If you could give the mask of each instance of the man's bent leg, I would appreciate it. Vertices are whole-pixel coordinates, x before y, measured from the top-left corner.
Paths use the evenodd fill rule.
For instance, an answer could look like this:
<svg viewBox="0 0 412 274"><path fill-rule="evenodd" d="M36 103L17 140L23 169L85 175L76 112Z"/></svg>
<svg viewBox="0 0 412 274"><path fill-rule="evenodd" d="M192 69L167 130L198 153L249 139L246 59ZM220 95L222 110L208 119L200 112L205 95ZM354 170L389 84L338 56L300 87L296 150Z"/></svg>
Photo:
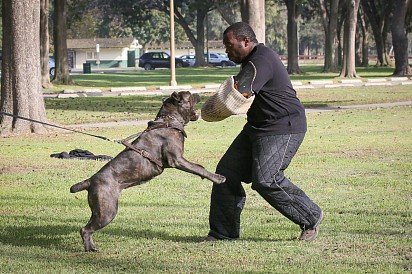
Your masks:
<svg viewBox="0 0 412 274"><path fill-rule="evenodd" d="M220 161L215 172L226 177L225 183L221 184L214 184L212 189L209 220L210 228L209 235L217 239L234 239L239 238L240 230L240 216L244 206L246 198L245 192L241 182L250 182L251 170L251 145L248 138L245 134L240 133L230 146L225 154Z"/></svg>
<svg viewBox="0 0 412 274"><path fill-rule="evenodd" d="M305 134L292 134L290 135L284 135L266 136L258 139L253 145L254 164L253 171L253 183L252 188L256 190L264 199L281 213L289 219L300 226L302 230L311 229L317 224L322 212L318 205L313 202L304 192L285 177L283 172L288 166L300 145Z"/></svg>

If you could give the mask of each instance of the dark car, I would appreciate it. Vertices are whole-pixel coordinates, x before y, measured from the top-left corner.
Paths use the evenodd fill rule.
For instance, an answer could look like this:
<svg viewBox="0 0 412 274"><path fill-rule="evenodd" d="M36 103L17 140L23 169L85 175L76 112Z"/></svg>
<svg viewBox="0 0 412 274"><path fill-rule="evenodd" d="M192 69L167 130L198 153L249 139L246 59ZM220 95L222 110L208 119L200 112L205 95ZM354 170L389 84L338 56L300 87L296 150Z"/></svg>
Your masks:
<svg viewBox="0 0 412 274"><path fill-rule="evenodd" d="M156 68L170 68L170 57L168 53L164 52L148 52L144 54L139 58L139 67L143 68L146 70L152 70ZM189 63L185 61L180 58L175 58L175 67L188 67Z"/></svg>

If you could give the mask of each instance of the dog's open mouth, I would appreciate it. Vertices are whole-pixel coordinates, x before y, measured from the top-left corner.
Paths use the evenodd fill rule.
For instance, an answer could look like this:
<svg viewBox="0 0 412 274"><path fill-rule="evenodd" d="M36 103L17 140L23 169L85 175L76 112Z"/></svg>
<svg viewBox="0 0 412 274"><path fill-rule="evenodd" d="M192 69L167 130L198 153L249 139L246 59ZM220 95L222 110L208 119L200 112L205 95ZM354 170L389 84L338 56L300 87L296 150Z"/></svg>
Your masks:
<svg viewBox="0 0 412 274"><path fill-rule="evenodd" d="M195 112L193 112L191 116L190 121L197 121L199 119L199 115Z"/></svg>
<svg viewBox="0 0 412 274"><path fill-rule="evenodd" d="M199 103L201 99L199 94L192 94L192 102L193 102L191 115L190 120L191 121L197 121L199 118L199 113L198 115L194 109L194 106L198 103Z"/></svg>

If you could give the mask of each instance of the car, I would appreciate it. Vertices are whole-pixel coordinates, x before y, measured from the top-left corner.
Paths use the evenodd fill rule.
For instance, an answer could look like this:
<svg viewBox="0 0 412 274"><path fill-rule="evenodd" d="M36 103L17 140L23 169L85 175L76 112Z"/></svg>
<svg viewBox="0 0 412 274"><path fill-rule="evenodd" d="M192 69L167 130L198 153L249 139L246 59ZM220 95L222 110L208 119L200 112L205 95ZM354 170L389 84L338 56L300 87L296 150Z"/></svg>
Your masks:
<svg viewBox="0 0 412 274"><path fill-rule="evenodd" d="M55 62L54 58L49 58L48 64L50 77L53 78L55 74Z"/></svg>
<svg viewBox="0 0 412 274"><path fill-rule="evenodd" d="M179 57L181 59L189 63L190 66L194 66L195 65L195 61L196 61L195 55L183 55Z"/></svg>
<svg viewBox="0 0 412 274"><path fill-rule="evenodd" d="M168 53L164 52L147 52L142 55L139 59L139 67L143 68L146 70L153 70L156 68L170 68L170 56ZM175 67L189 67L190 65L189 63L179 58L175 58Z"/></svg>
<svg viewBox="0 0 412 274"><path fill-rule="evenodd" d="M228 66L236 66L236 64L228 58L225 54L219 53L209 53L209 59L207 53L205 53L204 56L205 56L205 60L209 62L210 65L217 66L227 67Z"/></svg>
<svg viewBox="0 0 412 274"><path fill-rule="evenodd" d="M215 53L217 54L223 58L228 58L227 54L223 53Z"/></svg>

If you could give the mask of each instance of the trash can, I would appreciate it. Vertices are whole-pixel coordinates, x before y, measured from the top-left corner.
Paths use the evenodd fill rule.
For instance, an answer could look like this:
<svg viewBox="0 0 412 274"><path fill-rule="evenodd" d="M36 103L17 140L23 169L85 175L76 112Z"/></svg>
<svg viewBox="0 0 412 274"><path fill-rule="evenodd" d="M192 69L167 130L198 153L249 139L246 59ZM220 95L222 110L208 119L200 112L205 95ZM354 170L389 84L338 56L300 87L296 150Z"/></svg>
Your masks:
<svg viewBox="0 0 412 274"><path fill-rule="evenodd" d="M91 63L83 63L83 73L86 74L90 74L91 72Z"/></svg>

